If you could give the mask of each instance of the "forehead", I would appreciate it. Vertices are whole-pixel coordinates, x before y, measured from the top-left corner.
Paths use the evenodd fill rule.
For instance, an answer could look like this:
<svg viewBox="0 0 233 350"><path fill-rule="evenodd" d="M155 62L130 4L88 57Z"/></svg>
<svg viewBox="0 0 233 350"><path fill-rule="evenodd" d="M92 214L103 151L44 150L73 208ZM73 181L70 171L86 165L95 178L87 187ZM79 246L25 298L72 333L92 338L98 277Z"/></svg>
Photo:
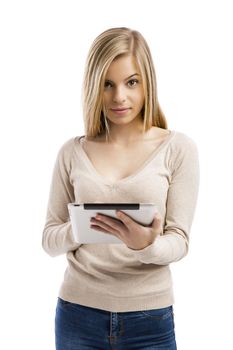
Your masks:
<svg viewBox="0 0 233 350"><path fill-rule="evenodd" d="M106 76L107 79L115 80L119 80L127 78L127 77L136 73L140 74L140 72L139 67L134 56L130 55L123 55L125 56L116 57L110 65L107 71Z"/></svg>

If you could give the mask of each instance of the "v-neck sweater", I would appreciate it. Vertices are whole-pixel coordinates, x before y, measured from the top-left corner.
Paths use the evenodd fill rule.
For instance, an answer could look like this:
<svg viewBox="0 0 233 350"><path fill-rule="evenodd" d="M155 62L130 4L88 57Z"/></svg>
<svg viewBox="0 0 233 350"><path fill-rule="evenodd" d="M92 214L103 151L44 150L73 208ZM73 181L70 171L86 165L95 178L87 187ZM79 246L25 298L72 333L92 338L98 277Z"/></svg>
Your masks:
<svg viewBox="0 0 233 350"><path fill-rule="evenodd" d="M194 216L197 200L199 184L199 163L197 146L191 138L183 133L176 131L170 131L170 133L148 158L141 167L128 176L119 180L113 181L102 175L97 171L85 151L82 142L84 136L73 137L64 143L59 150L53 171L45 225L43 232L42 246L47 253L52 256L66 254L68 263L59 292L59 297L67 301L107 311L116 312L138 311L161 308L172 305L174 301L172 278L169 265L183 258L188 252L190 230ZM162 217L163 223L163 232L156 238L152 244L141 250L134 250L129 248L124 244L81 244L75 241L72 231L67 204L71 202L82 203L102 202L109 203L155 203Z"/></svg>

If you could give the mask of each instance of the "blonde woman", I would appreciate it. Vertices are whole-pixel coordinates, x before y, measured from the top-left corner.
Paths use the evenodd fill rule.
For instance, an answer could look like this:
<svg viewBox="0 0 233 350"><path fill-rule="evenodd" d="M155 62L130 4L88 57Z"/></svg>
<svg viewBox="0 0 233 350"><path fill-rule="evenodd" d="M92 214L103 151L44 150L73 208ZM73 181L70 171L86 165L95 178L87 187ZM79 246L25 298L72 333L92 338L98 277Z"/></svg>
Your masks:
<svg viewBox="0 0 233 350"><path fill-rule="evenodd" d="M46 221L43 233L43 248L51 257L66 253L68 264L58 297L55 321L56 350L113 349L131 350L142 349L176 349L174 326L172 277L170 273L169 264L182 259L188 251L190 229L196 207L199 179L198 154L196 145L190 137L180 132L168 129L166 119L158 103L155 70L150 50L143 36L137 31L122 27L106 30L95 39L89 51L84 75L83 100L85 135L75 137L64 143L58 153L52 180ZM139 224L122 212L118 212L118 220L103 215L94 217L90 220L90 226L101 232L117 236L123 244L78 244L73 237L67 206L69 202L144 203L155 203L160 212L155 215L151 227L145 227Z"/></svg>

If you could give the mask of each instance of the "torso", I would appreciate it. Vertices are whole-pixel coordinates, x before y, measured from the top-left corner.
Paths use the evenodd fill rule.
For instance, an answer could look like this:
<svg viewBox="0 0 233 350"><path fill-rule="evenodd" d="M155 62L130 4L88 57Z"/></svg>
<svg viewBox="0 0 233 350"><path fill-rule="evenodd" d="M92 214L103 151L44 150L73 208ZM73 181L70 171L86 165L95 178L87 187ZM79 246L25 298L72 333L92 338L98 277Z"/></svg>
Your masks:
<svg viewBox="0 0 233 350"><path fill-rule="evenodd" d="M156 127L151 127L149 134L143 141L135 142L127 147L118 146L108 143L102 138L93 140L82 139L82 147L95 169L99 174L113 181L117 181L129 176L138 170L158 147L163 143L170 133L170 131Z"/></svg>

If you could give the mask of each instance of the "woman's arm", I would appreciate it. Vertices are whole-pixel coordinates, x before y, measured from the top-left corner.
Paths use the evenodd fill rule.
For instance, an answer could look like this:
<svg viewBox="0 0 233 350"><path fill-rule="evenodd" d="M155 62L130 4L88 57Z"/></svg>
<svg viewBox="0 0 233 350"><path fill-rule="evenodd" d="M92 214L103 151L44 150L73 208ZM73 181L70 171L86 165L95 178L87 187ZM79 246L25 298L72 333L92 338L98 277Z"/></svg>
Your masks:
<svg viewBox="0 0 233 350"><path fill-rule="evenodd" d="M71 224L69 220L69 213L66 205L70 202L74 202L74 192L73 187L70 181L71 160L74 144L74 140L72 139L65 143L60 150L57 157L54 168L53 173L48 204L46 222L43 232L42 245L44 250L51 256L58 256L72 250L76 250L80 245L74 241L72 233Z"/></svg>
<svg viewBox="0 0 233 350"><path fill-rule="evenodd" d="M199 163L197 147L193 141L186 136L184 142L178 149L173 162L173 169L167 198L166 213L163 234L156 237L155 241L147 247L141 250L133 251L138 260L144 263L151 263L161 265L166 265L172 262L178 261L186 255L188 251L189 239L189 234L194 215L197 200L199 184Z"/></svg>

